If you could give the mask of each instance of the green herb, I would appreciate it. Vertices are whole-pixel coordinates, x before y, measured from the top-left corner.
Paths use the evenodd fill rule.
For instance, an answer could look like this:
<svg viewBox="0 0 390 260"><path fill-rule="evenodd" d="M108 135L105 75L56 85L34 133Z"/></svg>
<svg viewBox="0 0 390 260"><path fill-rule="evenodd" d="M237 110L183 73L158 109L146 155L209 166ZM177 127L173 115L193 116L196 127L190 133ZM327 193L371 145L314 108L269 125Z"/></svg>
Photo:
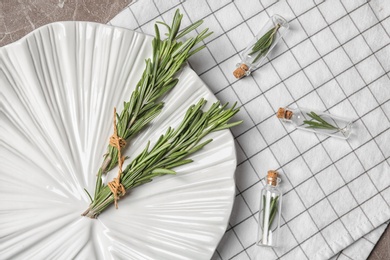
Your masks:
<svg viewBox="0 0 390 260"><path fill-rule="evenodd" d="M272 224L276 215L278 206L278 196L274 197L276 198L272 197L270 199L270 211L268 221L268 231L272 226ZM263 228L264 230L265 222L265 211L266 201L266 197L267 196L263 195Z"/></svg>
<svg viewBox="0 0 390 260"><path fill-rule="evenodd" d="M214 103L207 112L203 112L202 109L206 102L203 98L196 105L192 105L187 111L182 122L177 129L168 128L165 134L161 136L151 149L149 141L145 148L123 171L120 177L121 183L126 190L130 189L151 181L154 177L169 174L175 174L174 168L181 165L187 164L193 161L187 157L194 153L212 141L212 139L200 142L207 134L232 127L241 123L241 121L230 123L227 122L240 110L234 106L228 109L226 104L221 107L220 102ZM94 200L83 214L85 216L95 218L108 206L114 202L114 195L107 185L102 184ZM124 194L116 194L120 197Z"/></svg>
<svg viewBox="0 0 390 260"><path fill-rule="evenodd" d="M319 129L337 130L341 130L341 129L329 123L322 118L317 114L315 112L311 112L306 114L312 119L310 120L304 120L303 123L307 125L306 128Z"/></svg>
<svg viewBox="0 0 390 260"><path fill-rule="evenodd" d="M269 225L270 229L272 226L272 224L277 212L278 202L278 196L276 196L276 197L272 199L271 197L271 199L270 214Z"/></svg>
<svg viewBox="0 0 390 260"><path fill-rule="evenodd" d="M180 39L200 26L203 21L199 21L191 25L179 32L181 22L183 15L177 10L174 16L173 21L171 26L161 22L157 22L163 25L168 29L167 38L163 40L160 37L159 27L155 24L155 36L152 42L153 54L152 59L147 59L145 69L141 78L131 96L129 101L124 103L123 111L117 115L117 135L124 140L129 139L137 133L160 113L164 104L159 99L170 90L177 85L178 81L174 74L179 71L181 67L188 59L191 56L206 46L202 46L195 48L193 47L209 36L208 29L204 30L195 37L186 40L181 43ZM116 147L109 145L98 173L98 177L95 190L95 200L102 187L102 175L106 173L118 164L118 151Z"/></svg>
<svg viewBox="0 0 390 260"><path fill-rule="evenodd" d="M249 53L249 55L253 55L257 53L258 53L256 57L253 61L252 63L254 63L263 56L266 55L272 45L273 42L275 38L275 36L280 27L280 24L276 24L276 26L271 29L260 38L254 45L252 49L252 52Z"/></svg>

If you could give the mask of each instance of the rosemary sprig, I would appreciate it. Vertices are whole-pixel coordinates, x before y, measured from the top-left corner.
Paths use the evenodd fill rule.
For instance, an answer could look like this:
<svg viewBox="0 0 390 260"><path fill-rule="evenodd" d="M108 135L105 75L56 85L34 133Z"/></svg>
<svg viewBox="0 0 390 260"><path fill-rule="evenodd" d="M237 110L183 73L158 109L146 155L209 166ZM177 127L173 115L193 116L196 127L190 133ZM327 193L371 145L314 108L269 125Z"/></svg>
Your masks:
<svg viewBox="0 0 390 260"><path fill-rule="evenodd" d="M281 25L278 23L260 38L254 45L251 52L248 54L251 55L258 53L256 57L253 61L252 63L254 63L263 56L267 54L268 51L272 45L275 36Z"/></svg>
<svg viewBox="0 0 390 260"><path fill-rule="evenodd" d="M271 228L272 226L272 224L277 212L278 203L278 199L279 197L277 196L271 200L270 211L269 227Z"/></svg>
<svg viewBox="0 0 390 260"><path fill-rule="evenodd" d="M304 120L303 123L307 125L306 128L319 129L337 130L341 130L341 129L329 123L322 118L317 114L315 112L311 112L306 114L312 119L310 120Z"/></svg>
<svg viewBox="0 0 390 260"><path fill-rule="evenodd" d="M123 171L120 178L122 184L126 190L130 189L151 181L154 177L169 174L175 174L174 168L181 165L187 164L193 161L187 157L194 153L212 141L212 139L201 141L207 134L232 127L241 123L241 121L230 123L227 122L240 110L234 104L231 108L227 108L227 104L221 106L219 102L214 103L205 113L201 110L207 100L201 99L196 105L192 105L187 111L181 123L177 129L168 128L165 134L160 137L151 149L149 141L145 148ZM87 210L82 214L85 216L95 218L108 206L114 202L114 195L107 185L102 184L102 186ZM118 194L120 197L124 194Z"/></svg>
<svg viewBox="0 0 390 260"><path fill-rule="evenodd" d="M268 229L269 231L272 226L272 224L277 212L278 204L278 200L279 196L274 197L276 198L272 197L270 199L270 212L268 222ZM267 196L263 195L263 221L262 225L264 230L265 220L265 210L264 208L266 204L266 197Z"/></svg>
<svg viewBox="0 0 390 260"><path fill-rule="evenodd" d="M173 19L172 25L170 26L162 22L157 22L168 28L167 38L162 40L160 36L160 32L156 23L155 28L155 37L152 42L153 54L152 59L147 59L144 72L133 93L132 93L129 101L124 103L124 107L121 113L117 115L117 126L118 136L125 140L130 138L137 133L160 113L164 104L159 99L170 90L177 85L178 81L174 74L179 71L181 67L188 59L191 56L205 47L204 45L194 48L194 46L201 42L211 34L205 29L195 37L186 40L182 43L180 39L200 26L203 21L201 20L189 26L180 32L179 31L183 15L177 10ZM101 176L106 173L117 165L118 161L118 151L116 147L108 145L107 150L100 168L98 174L95 191L95 200L97 195L103 187Z"/></svg>

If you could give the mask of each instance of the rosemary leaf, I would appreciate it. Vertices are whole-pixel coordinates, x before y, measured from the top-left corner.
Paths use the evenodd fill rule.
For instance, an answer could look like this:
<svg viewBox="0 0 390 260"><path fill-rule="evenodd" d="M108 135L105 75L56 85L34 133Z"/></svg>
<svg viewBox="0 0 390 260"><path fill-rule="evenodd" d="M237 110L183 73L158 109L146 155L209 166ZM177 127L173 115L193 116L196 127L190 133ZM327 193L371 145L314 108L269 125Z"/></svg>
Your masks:
<svg viewBox="0 0 390 260"><path fill-rule="evenodd" d="M306 114L312 119L310 120L304 120L303 123L307 125L306 128L319 129L339 130L340 130L339 128L329 123L322 118L317 114L315 112L311 112Z"/></svg>
<svg viewBox="0 0 390 260"><path fill-rule="evenodd" d="M256 42L252 48L252 50L249 54L249 55L253 55L257 53L257 55L253 61L253 63L257 62L262 56L266 55L272 45L273 41L274 43L275 36L280 27L280 24L277 24L267 32Z"/></svg>
<svg viewBox="0 0 390 260"><path fill-rule="evenodd" d="M270 204L268 220L268 229L269 231L272 227L272 224L278 210L278 196L274 197L276 198L272 197L270 199ZM267 196L263 195L263 219L262 217L263 222L262 224L264 230L265 219L266 221L265 217L266 197Z"/></svg>
<svg viewBox="0 0 390 260"><path fill-rule="evenodd" d="M280 197L276 196L271 202L270 211L269 228L270 229L272 228L272 224L277 212L278 202L278 198Z"/></svg>

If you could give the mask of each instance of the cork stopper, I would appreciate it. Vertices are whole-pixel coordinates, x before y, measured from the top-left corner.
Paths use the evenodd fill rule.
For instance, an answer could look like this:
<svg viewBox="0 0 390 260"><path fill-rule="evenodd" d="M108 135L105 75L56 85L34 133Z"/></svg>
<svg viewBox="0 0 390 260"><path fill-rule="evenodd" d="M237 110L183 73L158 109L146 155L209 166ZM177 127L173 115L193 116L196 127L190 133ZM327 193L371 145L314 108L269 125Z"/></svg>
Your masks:
<svg viewBox="0 0 390 260"><path fill-rule="evenodd" d="M269 170L267 176L267 184L269 184L273 186L276 186L277 185L278 173L278 172L273 170Z"/></svg>
<svg viewBox="0 0 390 260"><path fill-rule="evenodd" d="M277 118L283 119L287 119L290 120L292 118L293 114L293 112L289 110L283 108L279 108L277 112Z"/></svg>
<svg viewBox="0 0 390 260"><path fill-rule="evenodd" d="M234 76L238 79L239 79L245 76L249 68L246 64L241 64L233 73Z"/></svg>

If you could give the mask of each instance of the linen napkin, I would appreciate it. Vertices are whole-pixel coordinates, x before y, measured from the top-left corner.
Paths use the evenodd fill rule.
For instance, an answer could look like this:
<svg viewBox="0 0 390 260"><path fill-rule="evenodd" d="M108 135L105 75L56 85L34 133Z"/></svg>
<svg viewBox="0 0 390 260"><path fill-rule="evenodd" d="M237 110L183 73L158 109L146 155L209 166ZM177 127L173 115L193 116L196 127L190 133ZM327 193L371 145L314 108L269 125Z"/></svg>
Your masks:
<svg viewBox="0 0 390 260"><path fill-rule="evenodd" d="M237 117L246 121L232 130L237 143L238 165L236 173L237 194L229 226L212 259L337 259L366 259L382 233L390 216L390 77L390 6L383 1L295 0L284 1L266 0L215 0L211 1L199 0L176 1L156 0L141 0L130 5L113 19L110 24L152 34L155 21L170 21L177 7L184 13L184 26L201 19L205 20L201 28L209 27L214 33L206 42L206 48L191 58L190 65L222 102L239 102L241 110ZM272 249L255 246L259 206L259 197L265 175L268 169L277 169L282 175L283 202L280 247ZM298 130L279 121L275 116L277 108L293 104L354 119L353 134L348 141L328 137ZM268 60L248 77L238 80L231 74L240 60L239 54L273 14L279 14L289 21L290 31L269 55Z"/></svg>

